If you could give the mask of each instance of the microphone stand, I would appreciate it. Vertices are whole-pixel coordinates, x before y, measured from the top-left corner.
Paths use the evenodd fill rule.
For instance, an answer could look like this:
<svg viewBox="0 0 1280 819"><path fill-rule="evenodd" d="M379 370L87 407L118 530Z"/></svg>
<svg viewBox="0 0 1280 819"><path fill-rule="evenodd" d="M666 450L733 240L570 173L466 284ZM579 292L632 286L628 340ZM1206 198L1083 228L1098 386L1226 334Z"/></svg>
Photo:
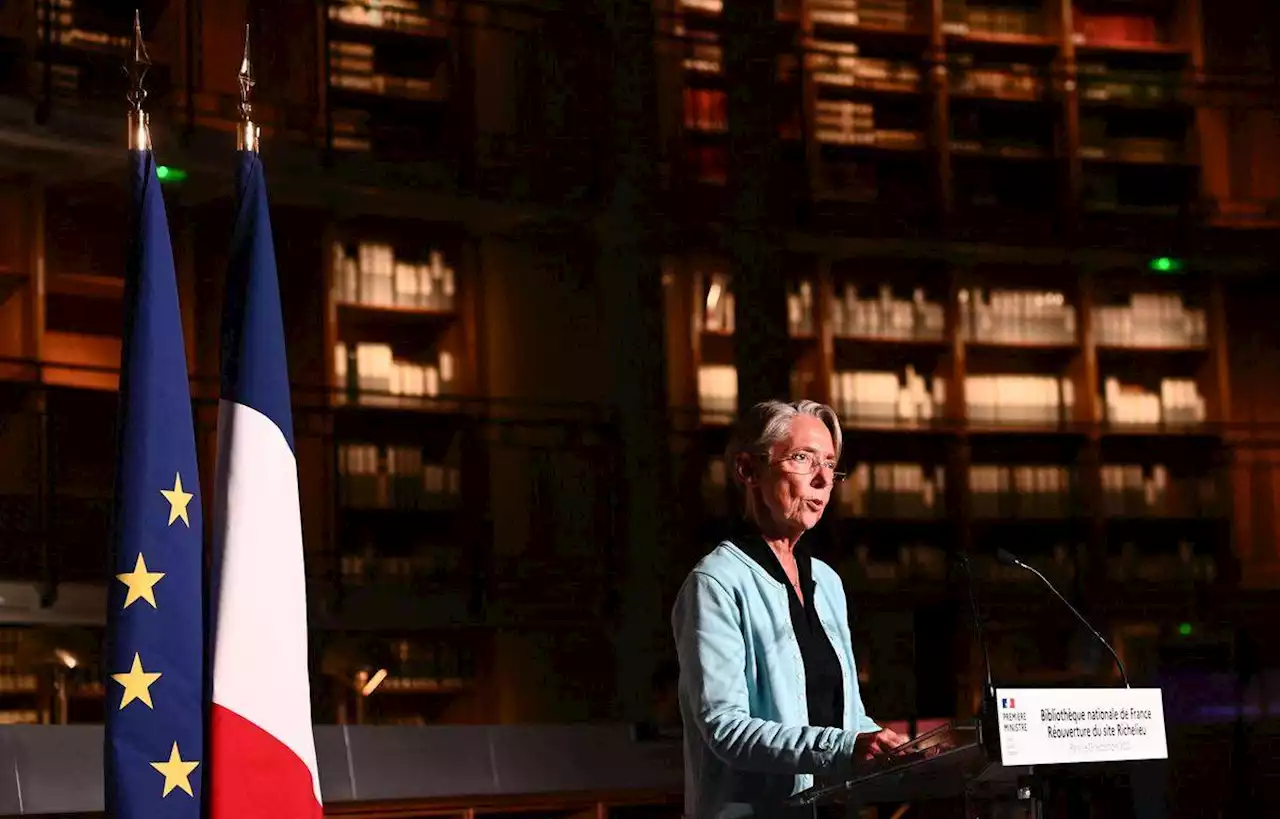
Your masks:
<svg viewBox="0 0 1280 819"><path fill-rule="evenodd" d="M998 749L998 727L995 723L997 713L991 663L975 592L975 580L970 560L967 554L960 552L958 556L967 578L967 593L977 640L982 652L985 675L985 681L979 715L982 738L990 753L993 748Z"/></svg>

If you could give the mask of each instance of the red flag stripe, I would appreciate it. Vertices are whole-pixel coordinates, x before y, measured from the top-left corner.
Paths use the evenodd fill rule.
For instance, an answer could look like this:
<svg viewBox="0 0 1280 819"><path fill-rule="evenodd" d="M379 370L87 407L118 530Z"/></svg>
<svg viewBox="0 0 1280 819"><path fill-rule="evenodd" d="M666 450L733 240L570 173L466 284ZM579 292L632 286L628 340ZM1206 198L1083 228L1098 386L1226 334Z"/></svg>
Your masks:
<svg viewBox="0 0 1280 819"><path fill-rule="evenodd" d="M236 817L240 819L277 819L284 816L293 819L321 818L324 810L315 797L311 774L306 764L287 746L253 723L215 703L210 716L212 766L209 772L212 784L210 795L212 815L216 817Z"/></svg>

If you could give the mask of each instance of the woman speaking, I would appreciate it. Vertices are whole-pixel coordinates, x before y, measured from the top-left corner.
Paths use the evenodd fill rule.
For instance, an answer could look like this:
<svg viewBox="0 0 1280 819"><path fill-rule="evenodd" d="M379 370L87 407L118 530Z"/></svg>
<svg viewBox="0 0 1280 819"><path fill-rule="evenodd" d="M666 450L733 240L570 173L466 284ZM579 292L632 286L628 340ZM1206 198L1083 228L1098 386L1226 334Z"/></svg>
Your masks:
<svg viewBox="0 0 1280 819"><path fill-rule="evenodd" d="M679 701L684 726L685 816L689 819L729 819L793 815L782 804L788 797L813 785L814 774L842 778L851 774L855 763L903 743L905 738L872 722L861 700L842 581L828 565L811 557L800 541L803 534L818 523L830 502L833 486L845 477L836 471L843 441L838 419L831 407L811 401L788 403L773 401L755 405L736 425L725 454L727 470L742 493L744 522L741 533L723 542L697 564L683 584L671 615L680 668Z"/></svg>

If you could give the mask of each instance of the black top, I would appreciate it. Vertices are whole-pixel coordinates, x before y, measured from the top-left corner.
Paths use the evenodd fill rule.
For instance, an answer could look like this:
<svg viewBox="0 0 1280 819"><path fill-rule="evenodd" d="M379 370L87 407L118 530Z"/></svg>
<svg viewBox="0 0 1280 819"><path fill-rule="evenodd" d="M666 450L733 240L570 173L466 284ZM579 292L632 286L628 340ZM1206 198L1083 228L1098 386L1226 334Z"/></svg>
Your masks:
<svg viewBox="0 0 1280 819"><path fill-rule="evenodd" d="M807 548L797 543L794 553L799 571L800 584L806 600L801 602L776 555L758 534L738 534L733 539L734 543L786 587L790 604L790 617L799 646L806 679L806 695L810 725L843 728L843 673L837 656L813 606L815 584L812 575L812 558Z"/></svg>

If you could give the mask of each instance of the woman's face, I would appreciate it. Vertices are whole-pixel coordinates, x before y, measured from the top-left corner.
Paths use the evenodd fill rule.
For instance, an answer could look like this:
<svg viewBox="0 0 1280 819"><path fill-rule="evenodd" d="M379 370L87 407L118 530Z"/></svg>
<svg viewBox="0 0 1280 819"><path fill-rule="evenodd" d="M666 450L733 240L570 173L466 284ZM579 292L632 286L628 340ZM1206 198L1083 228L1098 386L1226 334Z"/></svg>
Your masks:
<svg viewBox="0 0 1280 819"><path fill-rule="evenodd" d="M761 528L781 536L795 537L812 528L819 522L829 502L834 482L832 466L836 459L832 437L825 424L818 418L807 415L797 415L793 420L788 436L774 444L765 458L756 458L753 471L747 473L749 490L755 492L757 523Z"/></svg>

